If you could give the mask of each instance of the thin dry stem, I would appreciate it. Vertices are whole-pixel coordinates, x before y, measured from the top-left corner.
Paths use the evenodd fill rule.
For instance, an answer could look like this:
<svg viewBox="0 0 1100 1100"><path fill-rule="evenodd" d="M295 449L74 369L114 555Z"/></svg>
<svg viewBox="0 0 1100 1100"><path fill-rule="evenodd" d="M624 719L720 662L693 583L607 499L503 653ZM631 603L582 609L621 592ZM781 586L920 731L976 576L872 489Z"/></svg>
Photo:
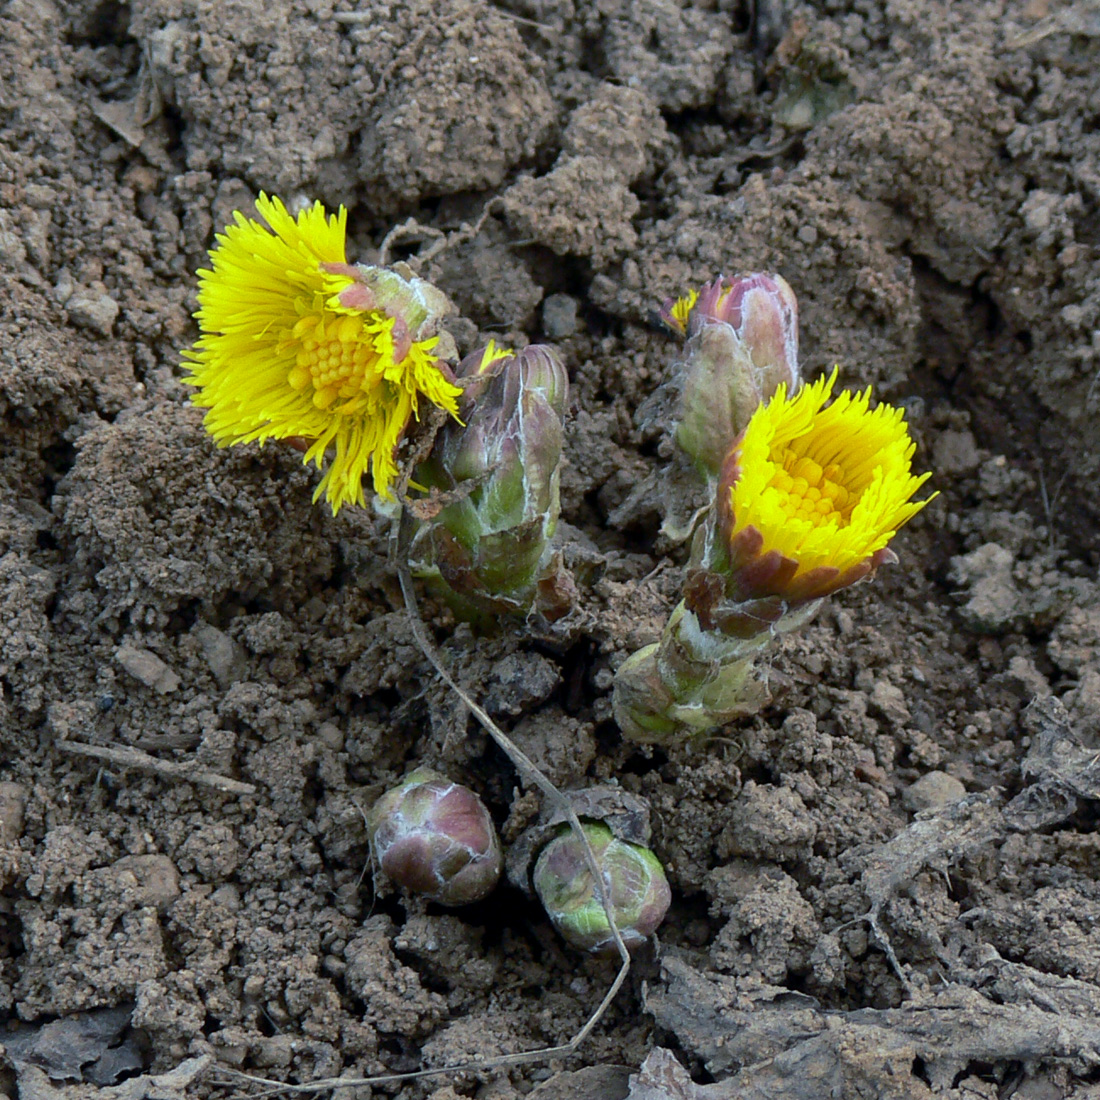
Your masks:
<svg viewBox="0 0 1100 1100"><path fill-rule="evenodd" d="M132 768L210 787L228 794L243 795L254 795L257 788L251 784L229 778L186 762L164 761L135 748L116 746L98 746L76 741L57 741L54 746L62 752L94 758L123 767Z"/></svg>
<svg viewBox="0 0 1100 1100"><path fill-rule="evenodd" d="M395 245L407 240L420 241L429 238L437 241L446 238L444 231L434 227L424 225L411 216L405 222L392 228L386 235L379 248L379 266L388 266L390 250Z"/></svg>
<svg viewBox="0 0 1100 1100"><path fill-rule="evenodd" d="M476 238L493 212L499 205L499 195L488 200L474 223L465 223L449 234L435 227L424 225L411 216L403 223L391 229L381 243L379 251L379 266L386 266L389 262L389 255L393 246L403 241L432 239L433 243L424 251L410 257L407 262L418 270L422 270L426 264L448 250Z"/></svg>

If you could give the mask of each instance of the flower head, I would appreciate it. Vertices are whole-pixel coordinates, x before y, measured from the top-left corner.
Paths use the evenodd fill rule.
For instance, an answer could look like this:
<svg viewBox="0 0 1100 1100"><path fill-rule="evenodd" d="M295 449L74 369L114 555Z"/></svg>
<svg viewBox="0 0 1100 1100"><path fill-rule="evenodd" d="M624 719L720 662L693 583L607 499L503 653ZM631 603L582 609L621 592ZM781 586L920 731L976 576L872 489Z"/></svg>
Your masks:
<svg viewBox="0 0 1100 1100"><path fill-rule="evenodd" d="M785 385L780 385L771 401L759 408L727 458L718 489L719 528L726 541L736 591L746 600L777 595L789 603L815 599L861 579L882 563L897 559L886 546L897 531L929 502L910 500L931 474L913 475L910 462L915 449L901 410L885 404L869 409L870 388L861 393L843 392L826 408L838 374L837 370L788 399Z"/></svg>
<svg viewBox="0 0 1100 1100"><path fill-rule="evenodd" d="M346 210L327 216L320 201L293 217L279 200L261 194L255 207L268 226L237 213L211 253L211 268L200 271L198 320L203 335L183 354L191 373L186 380L199 389L192 402L208 410L204 423L220 446L271 439L305 438L310 444L303 459L320 467L329 447L335 452L313 498L326 497L335 514L344 503L364 504L362 479L369 467L375 493L387 498L398 468L393 454L422 398L456 415L459 390L445 364L432 354L442 295L427 283L378 268L348 265L345 254Z"/></svg>

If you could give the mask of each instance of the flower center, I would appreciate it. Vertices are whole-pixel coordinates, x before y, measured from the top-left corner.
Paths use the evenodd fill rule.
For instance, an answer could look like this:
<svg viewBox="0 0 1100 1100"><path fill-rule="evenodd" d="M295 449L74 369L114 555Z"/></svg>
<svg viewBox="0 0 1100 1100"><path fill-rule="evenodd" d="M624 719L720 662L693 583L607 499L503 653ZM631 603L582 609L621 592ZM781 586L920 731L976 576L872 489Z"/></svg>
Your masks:
<svg viewBox="0 0 1100 1100"><path fill-rule="evenodd" d="M810 456L800 455L788 447L778 457L777 468L768 485L781 495L780 505L788 518L802 518L818 522L833 515L842 525L847 523L858 497L845 486L842 468L834 463L823 467Z"/></svg>
<svg viewBox="0 0 1100 1100"><path fill-rule="evenodd" d="M320 409L328 409L337 399L349 400L361 394L377 380L380 357L370 339L363 339L364 320L360 316L347 315L335 317L306 316L297 321L291 333L297 346L296 361L288 376L289 385L298 393L313 387L313 404Z"/></svg>

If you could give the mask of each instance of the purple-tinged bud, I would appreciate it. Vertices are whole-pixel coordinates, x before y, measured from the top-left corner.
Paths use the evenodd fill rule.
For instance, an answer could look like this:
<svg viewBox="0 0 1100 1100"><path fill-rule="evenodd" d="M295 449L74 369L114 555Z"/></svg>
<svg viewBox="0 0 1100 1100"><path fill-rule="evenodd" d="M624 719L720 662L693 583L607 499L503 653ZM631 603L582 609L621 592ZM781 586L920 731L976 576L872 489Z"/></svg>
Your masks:
<svg viewBox="0 0 1100 1100"><path fill-rule="evenodd" d="M782 382L790 395L798 387L798 309L794 292L781 276L757 273L728 278L721 277L703 287L682 321L688 338L680 368L681 392L677 441L708 475L716 477L733 441L741 434L756 408L771 397Z"/></svg>
<svg viewBox="0 0 1100 1100"><path fill-rule="evenodd" d="M494 825L484 804L473 791L449 780L430 769L418 768L376 802L367 817L372 850L378 866L388 877L407 890L449 907L460 906L481 900L495 888L502 870L502 853Z"/></svg>
<svg viewBox="0 0 1100 1100"><path fill-rule="evenodd" d="M436 334L441 319L454 312L454 307L444 293L426 281L419 278L401 264L386 268L361 264L328 262L320 264L326 274L354 280L332 295L328 303L331 308L355 312L380 311L394 319L395 361L401 361L414 341L424 340Z"/></svg>
<svg viewBox="0 0 1100 1100"><path fill-rule="evenodd" d="M531 345L516 354L490 345L462 361L455 376L465 384L459 413L462 423L448 423L441 431L429 460L417 471L419 480L456 496L432 522L429 534L434 565L452 590L483 609L527 611L555 570L551 545L560 510L559 487L564 415L568 392L568 374L557 353L549 346Z"/></svg>
<svg viewBox="0 0 1100 1100"><path fill-rule="evenodd" d="M603 822L582 822L582 829L602 872L607 899L624 942L630 951L642 945L661 923L671 902L671 892L662 866L650 849L617 838ZM616 948L581 842L570 828L565 825L542 851L536 863L532 883L545 910L562 937L573 946L595 954L612 954Z"/></svg>

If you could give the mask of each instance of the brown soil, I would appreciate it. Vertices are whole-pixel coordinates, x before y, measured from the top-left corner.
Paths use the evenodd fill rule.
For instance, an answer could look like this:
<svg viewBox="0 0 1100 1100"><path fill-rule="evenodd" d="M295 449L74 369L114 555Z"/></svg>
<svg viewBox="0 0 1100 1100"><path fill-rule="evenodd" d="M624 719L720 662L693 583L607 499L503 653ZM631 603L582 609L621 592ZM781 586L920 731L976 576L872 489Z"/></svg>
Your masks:
<svg viewBox="0 0 1100 1100"><path fill-rule="evenodd" d="M370 262L388 230L408 217L447 233L490 216L422 267L462 307L457 342L554 340L574 379L562 505L581 608L550 636L513 623L487 639L425 607L448 662L561 786L613 778L649 801L675 900L660 940L579 1054L548 1063L385 1086L383 1094L417 1097L619 1097L650 1051L670 1048L707 1096L1051 1097L1093 1094L1100 1066L1100 904L1096 762L1100 736L1100 221L1100 22L1093 7L1036 0L820 0L811 7L775 0L452 0L133 0L12 0L0 16L0 1015L0 1092L44 1099L128 1087L128 1098L216 1092L214 1071L177 1072L196 1055L281 1080L408 1070L567 1041L601 997L615 969L565 949L534 905L509 885L483 905L451 914L372 887L362 813L376 794L420 760L478 787L511 837L534 813L513 771L419 656L396 592L384 516L310 505L315 476L289 448L215 450L187 401L178 354L194 337L195 276L217 229L261 190L350 206L354 258ZM778 269L800 295L804 375L841 363L843 381L904 404L940 497L897 538L901 565L842 595L775 658L771 707L705 746L653 752L622 743L610 715L611 672L627 654L655 637L677 594L684 549L657 533L676 508L660 477L670 451L650 398L677 351L647 320L653 305L722 271ZM46 1023L110 1005L131 1015L85 1017L87 1056L24 1053ZM696 1096L689 1079L654 1053L634 1097ZM177 775L71 754L66 740L148 754Z"/></svg>

